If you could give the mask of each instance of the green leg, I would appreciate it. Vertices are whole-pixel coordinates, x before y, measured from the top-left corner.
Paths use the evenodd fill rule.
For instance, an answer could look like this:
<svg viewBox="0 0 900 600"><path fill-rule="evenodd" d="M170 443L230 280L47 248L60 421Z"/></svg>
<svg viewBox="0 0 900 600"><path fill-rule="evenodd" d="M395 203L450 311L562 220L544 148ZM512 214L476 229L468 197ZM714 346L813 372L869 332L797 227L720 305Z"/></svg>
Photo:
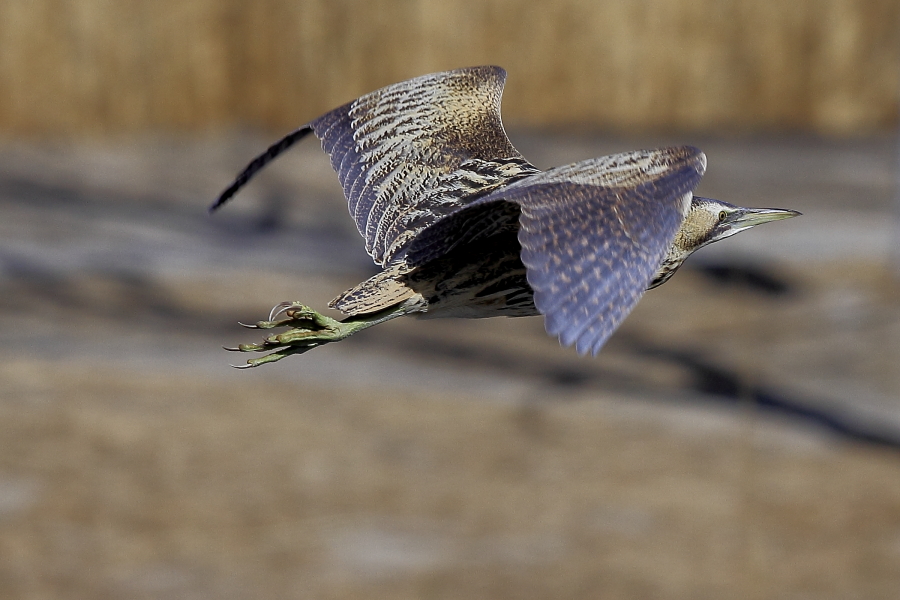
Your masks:
<svg viewBox="0 0 900 600"><path fill-rule="evenodd" d="M321 345L342 340L359 331L410 312L403 303L382 311L339 321L321 314L298 302L287 302L273 307L268 320L251 325L241 324L245 327L253 329L272 329L286 327L287 331L267 336L260 343L242 344L235 348L224 348L229 351L252 352L270 352L264 356L248 360L246 365L234 366L238 368L249 368L276 361L294 354L301 354ZM283 314L284 318L276 319Z"/></svg>

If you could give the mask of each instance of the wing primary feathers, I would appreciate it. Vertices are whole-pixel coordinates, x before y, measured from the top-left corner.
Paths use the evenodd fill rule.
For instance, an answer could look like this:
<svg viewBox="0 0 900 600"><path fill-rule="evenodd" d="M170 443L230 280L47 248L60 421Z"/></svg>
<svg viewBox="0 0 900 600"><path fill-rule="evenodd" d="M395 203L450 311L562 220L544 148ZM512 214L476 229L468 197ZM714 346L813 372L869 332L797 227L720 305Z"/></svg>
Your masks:
<svg viewBox="0 0 900 600"><path fill-rule="evenodd" d="M264 152L251 161L229 186L219 196L216 201L209 209L210 213L214 212L232 197L259 171L285 151L312 131L312 129L308 124L290 133L273 144Z"/></svg>

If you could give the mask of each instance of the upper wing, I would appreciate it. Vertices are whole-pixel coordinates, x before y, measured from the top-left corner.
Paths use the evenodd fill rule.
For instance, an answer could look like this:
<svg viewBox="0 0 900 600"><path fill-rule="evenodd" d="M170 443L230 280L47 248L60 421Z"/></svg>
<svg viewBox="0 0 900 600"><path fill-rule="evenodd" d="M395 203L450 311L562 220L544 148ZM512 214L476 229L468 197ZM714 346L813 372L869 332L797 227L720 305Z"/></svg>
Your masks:
<svg viewBox="0 0 900 600"><path fill-rule="evenodd" d="M500 67L487 66L462 69L423 76L380 89L332 111L290 134L252 162L213 206L218 207L263 166L311 130L320 138L342 185L350 210L370 254L378 265L402 255L417 233L439 219L505 183L537 172L509 142L500 120L500 101L506 74Z"/></svg>
<svg viewBox="0 0 900 600"><path fill-rule="evenodd" d="M476 201L469 207L450 216L423 233L410 250L406 260L422 261L446 252L453 246L479 237L490 222L476 217L499 201L497 214L505 214L503 203L515 202L520 208L518 237L529 283L533 289L536 307L545 317L546 331L558 337L563 345L575 344L578 352L596 354L642 296L663 259L685 217L694 190L705 170L705 155L693 147L680 147L612 155L553 169L513 183Z"/></svg>
<svg viewBox="0 0 900 600"><path fill-rule="evenodd" d="M517 176L536 172L509 142L500 120L500 101L506 74L500 67L476 67L428 75L396 84L368 94L313 121L311 125L329 156L347 197L351 213L374 261L381 264L400 254L419 231L480 195Z"/></svg>

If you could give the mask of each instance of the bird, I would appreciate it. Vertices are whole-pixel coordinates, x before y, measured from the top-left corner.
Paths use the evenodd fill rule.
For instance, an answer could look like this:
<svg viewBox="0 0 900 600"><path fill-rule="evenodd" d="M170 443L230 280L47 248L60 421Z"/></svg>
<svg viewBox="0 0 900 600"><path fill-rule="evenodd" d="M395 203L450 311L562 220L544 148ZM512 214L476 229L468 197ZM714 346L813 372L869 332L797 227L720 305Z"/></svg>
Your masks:
<svg viewBox="0 0 900 600"><path fill-rule="evenodd" d="M227 350L265 353L237 368L255 367L346 338L359 331L400 316L480 318L499 316L543 316L546 331L582 354L596 355L647 290L665 283L695 250L760 224L797 216L800 212L784 209L743 207L693 194L707 167L706 155L694 146L681 146L624 152L590 159L542 171L527 161L512 145L501 122L500 105L507 72L498 66L475 66L425 75L384 87L343 105L290 132L250 162L209 208L211 213L222 206L262 168L310 133L319 139L343 188L350 213L379 272L328 303L348 317L337 321L298 301L278 303L265 319L244 327L272 331L261 342L244 344Z"/></svg>

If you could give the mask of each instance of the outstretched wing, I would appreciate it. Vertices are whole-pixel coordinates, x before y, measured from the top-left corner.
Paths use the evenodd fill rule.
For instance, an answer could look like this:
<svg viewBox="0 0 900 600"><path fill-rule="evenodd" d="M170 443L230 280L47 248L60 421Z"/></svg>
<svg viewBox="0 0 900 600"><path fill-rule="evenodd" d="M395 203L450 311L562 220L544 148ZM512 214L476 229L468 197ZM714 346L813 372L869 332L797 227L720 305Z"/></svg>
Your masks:
<svg viewBox="0 0 900 600"><path fill-rule="evenodd" d="M500 101L506 74L500 67L486 66L455 70L423 76L380 89L332 111L290 134L252 162L220 198L214 207L219 206L262 167L311 130L320 138L342 185L352 215L372 257L380 265L402 256L418 233L439 219L506 183L538 171L519 154L507 138L500 119Z"/></svg>
<svg viewBox="0 0 900 600"><path fill-rule="evenodd" d="M563 345L575 344L579 353L597 352L634 307L648 286L686 216L693 190L705 171L705 155L695 148L686 147L615 155L549 171L519 185L513 184L508 191L521 207L519 241L522 247L521 255L538 309L544 315L547 332L558 336Z"/></svg>
<svg viewBox="0 0 900 600"><path fill-rule="evenodd" d="M693 191L705 171L706 157L696 148L680 147L618 154L556 168L513 183L476 201L469 207L450 216L422 233L406 258L418 262L448 251L452 246L483 235L483 229L497 227L488 220L476 217L498 202L497 214L510 214L501 206L511 202L520 206L518 238L529 284L533 288L535 305L545 317L545 328L566 346L574 344L579 352L596 354L637 303L661 263L685 217Z"/></svg>

